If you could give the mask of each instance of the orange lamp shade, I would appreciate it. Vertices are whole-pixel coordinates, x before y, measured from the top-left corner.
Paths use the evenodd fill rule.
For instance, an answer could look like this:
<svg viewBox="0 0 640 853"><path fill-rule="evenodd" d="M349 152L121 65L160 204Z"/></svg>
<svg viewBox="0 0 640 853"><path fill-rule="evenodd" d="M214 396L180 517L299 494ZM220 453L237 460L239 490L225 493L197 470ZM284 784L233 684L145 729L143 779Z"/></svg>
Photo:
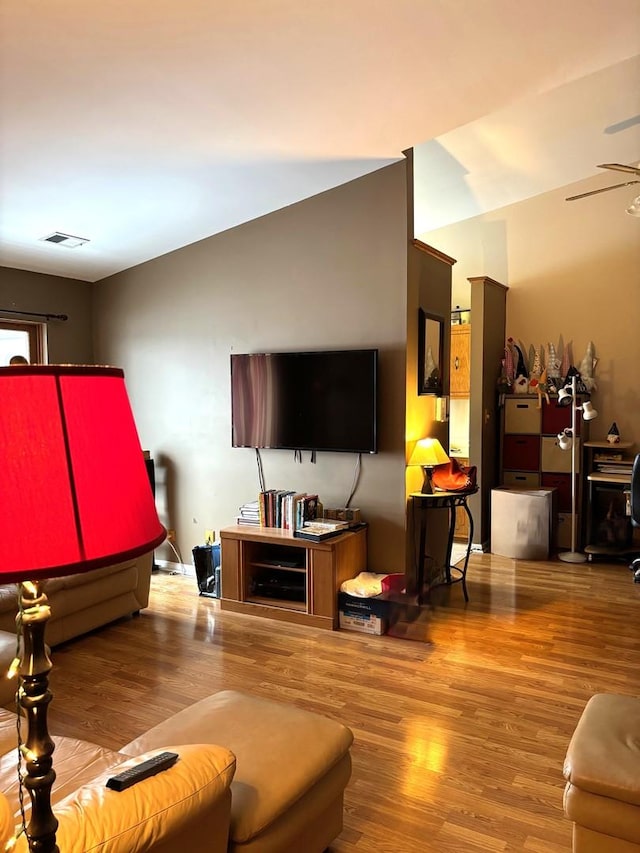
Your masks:
<svg viewBox="0 0 640 853"><path fill-rule="evenodd" d="M2 545L0 581L6 583L79 573L138 556L158 546L167 535L158 518L141 446L125 386L123 370L108 367L53 365L0 368L0 541Z"/></svg>

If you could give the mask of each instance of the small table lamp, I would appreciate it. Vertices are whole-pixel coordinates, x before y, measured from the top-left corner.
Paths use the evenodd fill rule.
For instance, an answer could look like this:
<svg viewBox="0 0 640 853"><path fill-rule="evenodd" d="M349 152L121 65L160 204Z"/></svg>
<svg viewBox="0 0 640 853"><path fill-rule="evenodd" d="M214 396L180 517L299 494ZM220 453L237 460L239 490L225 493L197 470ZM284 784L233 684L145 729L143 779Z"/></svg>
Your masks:
<svg viewBox="0 0 640 853"><path fill-rule="evenodd" d="M19 583L20 609L16 625L23 633L24 654L19 666L20 681L17 696L28 723L27 741L20 747L28 770L23 780L33 802L27 833L30 849L51 853L58 850L55 839L57 823L51 808L51 790L55 777L52 757L55 746L47 731L47 708L52 698L47 679L52 666L45 647L45 628L51 611L39 581L43 579L80 573L139 556L156 548L167 535L158 518L145 463L125 387L123 371L117 368L67 365L63 366L24 366L0 368L0 468L2 481L0 527L3 557L0 567L0 583Z"/></svg>
<svg viewBox="0 0 640 853"><path fill-rule="evenodd" d="M423 467L425 475L423 484L422 493L427 494L433 493L433 489L431 479L433 467L449 462L449 458L439 441L434 438L426 438L418 441L415 446L409 461L409 465L419 465Z"/></svg>

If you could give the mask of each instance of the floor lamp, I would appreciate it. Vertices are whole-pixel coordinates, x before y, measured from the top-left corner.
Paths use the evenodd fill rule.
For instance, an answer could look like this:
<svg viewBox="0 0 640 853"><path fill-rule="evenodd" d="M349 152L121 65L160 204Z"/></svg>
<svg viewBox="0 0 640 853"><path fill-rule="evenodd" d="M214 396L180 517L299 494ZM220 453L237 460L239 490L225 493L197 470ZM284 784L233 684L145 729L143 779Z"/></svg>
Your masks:
<svg viewBox="0 0 640 853"><path fill-rule="evenodd" d="M20 748L27 772L20 779L29 792L32 806L26 833L30 850L55 853L57 821L51 807L51 791L55 776L53 754L55 747L47 729L47 710L52 698L47 679L52 666L44 643L50 610L41 580L88 571L150 552L164 540L166 533L158 519L140 443L125 388L123 371L115 368L64 365L0 367L0 470L2 479L0 525L3 558L0 568L0 583L19 583L18 633L22 632L23 658L17 661L19 684L16 699L27 720L27 736Z"/></svg>
<svg viewBox="0 0 640 853"><path fill-rule="evenodd" d="M579 563L586 562L587 558L585 554L577 550L577 488L576 484L577 466L576 456L578 443L577 430L577 413L581 412L582 418L587 421L597 417L597 412L590 402L586 401L580 406L577 402L577 384L575 374L571 379L571 383L561 388L558 394L558 406L571 406L571 427L558 434L558 443L562 450L570 449L571 453L571 550L559 553L558 558L564 562Z"/></svg>

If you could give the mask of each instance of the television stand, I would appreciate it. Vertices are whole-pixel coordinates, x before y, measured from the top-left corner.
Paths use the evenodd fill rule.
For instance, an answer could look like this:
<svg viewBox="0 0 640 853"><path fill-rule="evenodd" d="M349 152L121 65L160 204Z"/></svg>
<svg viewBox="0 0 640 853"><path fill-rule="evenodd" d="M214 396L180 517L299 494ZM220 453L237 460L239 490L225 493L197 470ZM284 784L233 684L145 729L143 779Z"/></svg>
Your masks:
<svg viewBox="0 0 640 853"><path fill-rule="evenodd" d="M366 527L348 531L318 543L294 537L291 532L277 528L253 527L242 525L223 529L220 533L221 541L221 609L333 630L339 627L338 594L341 584L367 569Z"/></svg>

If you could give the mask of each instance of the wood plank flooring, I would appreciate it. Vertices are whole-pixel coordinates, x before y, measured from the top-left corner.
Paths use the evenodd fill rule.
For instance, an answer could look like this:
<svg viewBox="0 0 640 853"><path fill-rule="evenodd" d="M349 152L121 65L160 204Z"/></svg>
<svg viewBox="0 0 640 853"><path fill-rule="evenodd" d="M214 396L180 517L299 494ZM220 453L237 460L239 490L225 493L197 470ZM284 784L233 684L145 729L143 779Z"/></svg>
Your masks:
<svg viewBox="0 0 640 853"><path fill-rule="evenodd" d="M296 704L345 722L354 732L353 775L346 793L345 830L331 849L336 853L438 853L487 851L570 852L570 825L562 815L562 765L568 741L588 698L597 691L640 695L640 590L625 565L518 562L488 555L473 555L468 574L470 602L465 606L459 584L447 590L427 621L430 643L316 629L220 611L219 601L198 597L195 578L160 573L153 576L150 607L138 617L123 621L54 649L51 683L55 697L49 713L51 731L118 748L160 720L214 691L229 687Z"/></svg>

